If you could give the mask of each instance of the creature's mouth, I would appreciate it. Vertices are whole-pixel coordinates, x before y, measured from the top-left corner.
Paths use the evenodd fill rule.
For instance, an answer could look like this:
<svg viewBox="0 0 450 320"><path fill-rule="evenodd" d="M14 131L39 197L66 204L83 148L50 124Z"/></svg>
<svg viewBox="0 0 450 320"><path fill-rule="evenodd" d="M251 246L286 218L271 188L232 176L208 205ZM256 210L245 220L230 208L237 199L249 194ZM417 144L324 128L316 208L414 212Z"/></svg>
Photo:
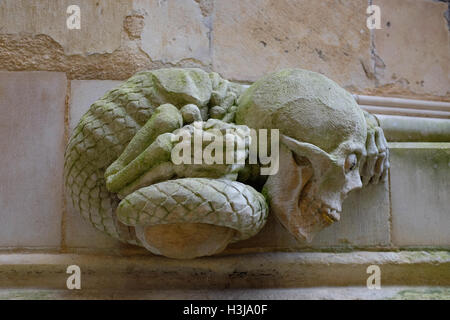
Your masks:
<svg viewBox="0 0 450 320"><path fill-rule="evenodd" d="M312 220L321 220L322 224L326 226L332 224L332 223L340 220L341 211L326 204L323 200L317 198L299 197L299 207L301 212L303 216L308 216L312 215L317 218Z"/></svg>
<svg viewBox="0 0 450 320"><path fill-rule="evenodd" d="M332 223L340 220L340 211L336 209L331 207L325 203L320 199L314 199L310 202L311 204L309 208L308 208L312 213L318 215L316 216L321 218L323 224L326 226L331 225Z"/></svg>
<svg viewBox="0 0 450 320"><path fill-rule="evenodd" d="M340 214L341 212L337 210L324 205L321 209L320 211L322 216L326 219L329 219L331 224L332 223L340 220Z"/></svg>

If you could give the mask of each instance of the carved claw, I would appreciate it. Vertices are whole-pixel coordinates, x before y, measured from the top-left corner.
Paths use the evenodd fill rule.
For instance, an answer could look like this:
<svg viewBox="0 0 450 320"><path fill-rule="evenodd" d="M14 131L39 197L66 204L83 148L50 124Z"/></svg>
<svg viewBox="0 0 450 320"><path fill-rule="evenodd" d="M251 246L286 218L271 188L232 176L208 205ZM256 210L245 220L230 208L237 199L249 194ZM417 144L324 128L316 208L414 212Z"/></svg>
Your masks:
<svg viewBox="0 0 450 320"><path fill-rule="evenodd" d="M361 180L364 186L370 183L375 184L386 179L390 165L389 162L389 149L382 128L380 127L378 119L373 115L363 110L367 125L366 154L360 167Z"/></svg>
<svg viewBox="0 0 450 320"><path fill-rule="evenodd" d="M157 108L155 112L143 127L136 134L116 161L113 162L107 169L105 173L106 185L109 191L114 192L118 192L127 185L135 180L149 170L156 164L169 160L172 147L170 131L171 132L181 127L183 123L182 115L175 106L168 104L164 104Z"/></svg>

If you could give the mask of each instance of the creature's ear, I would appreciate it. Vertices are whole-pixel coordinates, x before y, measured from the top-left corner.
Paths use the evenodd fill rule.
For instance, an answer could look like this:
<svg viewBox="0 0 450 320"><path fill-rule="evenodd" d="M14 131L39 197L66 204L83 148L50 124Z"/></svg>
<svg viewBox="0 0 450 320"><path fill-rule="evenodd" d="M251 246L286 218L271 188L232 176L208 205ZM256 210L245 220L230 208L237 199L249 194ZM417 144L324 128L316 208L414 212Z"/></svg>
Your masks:
<svg viewBox="0 0 450 320"><path fill-rule="evenodd" d="M362 180L364 186L370 183L376 184L377 182L386 180L388 175L388 170L390 166L389 159L389 150L388 145L379 121L376 116L364 111L364 114L367 126L367 133L365 149L363 152L363 156L360 167L361 180Z"/></svg>
<svg viewBox="0 0 450 320"><path fill-rule="evenodd" d="M331 158L329 154L324 151L320 148L312 144L304 142L301 142L297 140L281 134L280 139L281 143L288 147L292 152L298 156L302 157L306 157L311 163L315 167L320 166L324 168L328 167L332 161L330 163Z"/></svg>
<svg viewBox="0 0 450 320"><path fill-rule="evenodd" d="M299 200L303 189L313 175L313 169L308 165L302 166L297 164L294 158L294 153L286 146L281 143L279 156L280 166L278 174L269 176L264 186L263 192L267 198L271 212L276 216L279 221L288 231L292 235L299 240L306 241L312 240L312 235L309 231L310 221L306 220L299 207Z"/></svg>

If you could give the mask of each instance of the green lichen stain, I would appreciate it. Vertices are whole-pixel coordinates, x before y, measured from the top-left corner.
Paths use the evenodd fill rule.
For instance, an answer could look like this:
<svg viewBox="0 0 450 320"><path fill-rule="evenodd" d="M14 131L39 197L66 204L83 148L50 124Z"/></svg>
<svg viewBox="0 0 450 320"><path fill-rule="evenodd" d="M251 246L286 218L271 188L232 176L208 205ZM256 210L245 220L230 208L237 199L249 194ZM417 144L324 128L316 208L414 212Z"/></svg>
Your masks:
<svg viewBox="0 0 450 320"><path fill-rule="evenodd" d="M407 290L403 290L397 293L394 297L390 298L390 300L450 300L450 288L434 288L430 289L417 290L415 289Z"/></svg>
<svg viewBox="0 0 450 320"><path fill-rule="evenodd" d="M5 294L0 294L0 299L3 300L49 300L54 298L54 296L52 293L44 291L34 291L25 290L21 291L9 291Z"/></svg>
<svg viewBox="0 0 450 320"><path fill-rule="evenodd" d="M450 252L448 251L409 251L411 252L405 251L404 254L405 258L406 258L410 261L415 261L423 259L428 259L426 260L432 259L444 261L450 261ZM450 268L449 270L449 277L450 275Z"/></svg>

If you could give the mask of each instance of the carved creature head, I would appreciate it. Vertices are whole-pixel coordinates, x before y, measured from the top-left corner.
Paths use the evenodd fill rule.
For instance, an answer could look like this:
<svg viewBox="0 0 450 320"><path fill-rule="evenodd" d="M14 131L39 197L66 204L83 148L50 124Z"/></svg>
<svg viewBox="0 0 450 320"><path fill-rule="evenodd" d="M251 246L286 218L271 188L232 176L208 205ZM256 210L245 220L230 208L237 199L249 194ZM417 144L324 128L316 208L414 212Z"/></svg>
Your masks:
<svg viewBox="0 0 450 320"><path fill-rule="evenodd" d="M351 190L362 187L359 171L359 166L365 152L366 124L363 114L352 95L331 80L320 74L302 69L286 69L268 76L256 82L239 98L235 122L257 129L279 129L281 138L279 172L275 175L268 178L265 187L271 210L285 227L297 238L310 241L317 232L339 219L343 200Z"/></svg>

